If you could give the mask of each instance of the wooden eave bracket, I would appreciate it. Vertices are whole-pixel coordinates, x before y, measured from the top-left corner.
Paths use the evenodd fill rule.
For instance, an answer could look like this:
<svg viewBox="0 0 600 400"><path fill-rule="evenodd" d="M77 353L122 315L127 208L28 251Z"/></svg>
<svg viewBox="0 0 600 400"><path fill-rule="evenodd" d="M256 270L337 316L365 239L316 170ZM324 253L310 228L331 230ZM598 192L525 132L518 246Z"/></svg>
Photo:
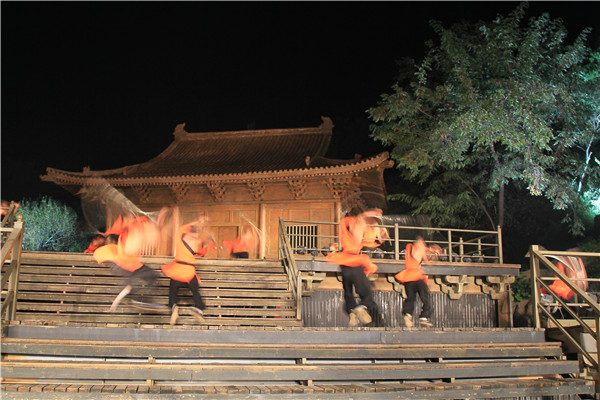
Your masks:
<svg viewBox="0 0 600 400"><path fill-rule="evenodd" d="M139 185L132 185L131 187L132 189L136 194L141 204L145 204L149 201L151 194L152 190L150 186L150 185L145 184L141 184Z"/></svg>
<svg viewBox="0 0 600 400"><path fill-rule="evenodd" d="M434 280L440 287L441 291L449 296L452 300L460 299L464 293L464 286L469 283L470 279L467 275L444 275L442 276L435 276Z"/></svg>
<svg viewBox="0 0 600 400"><path fill-rule="evenodd" d="M173 194L177 203L183 202L182 201L186 198L189 188L188 184L182 183L170 183L172 184L168 184L168 186Z"/></svg>
<svg viewBox="0 0 600 400"><path fill-rule="evenodd" d="M223 201L224 199L226 189L225 185L221 182L217 181L210 181L206 183L206 184L208 188L215 200L219 201Z"/></svg>
<svg viewBox="0 0 600 400"><path fill-rule="evenodd" d="M302 294L308 296L312 295L312 294L319 286L326 277L326 272L321 272L309 271L307 272L301 272L302 286Z"/></svg>
<svg viewBox="0 0 600 400"><path fill-rule="evenodd" d="M255 201L261 201L266 187L264 181L260 180L252 180L247 182L247 186L251 193Z"/></svg>
<svg viewBox="0 0 600 400"><path fill-rule="evenodd" d="M400 293L402 298L405 299L407 298L405 287L404 285L395 279L394 275L387 275L387 281L392 284L393 288L393 290Z"/></svg>
<svg viewBox="0 0 600 400"><path fill-rule="evenodd" d="M304 179L290 179L289 181L288 179L288 184L293 195L296 200L301 199L303 198L306 191L306 180Z"/></svg>
<svg viewBox="0 0 600 400"><path fill-rule="evenodd" d="M484 277L479 277L475 279L475 283L481 287L482 292L488 294L492 299L497 300L501 299L506 292L510 284L514 283L516 277L512 276L486 276Z"/></svg>

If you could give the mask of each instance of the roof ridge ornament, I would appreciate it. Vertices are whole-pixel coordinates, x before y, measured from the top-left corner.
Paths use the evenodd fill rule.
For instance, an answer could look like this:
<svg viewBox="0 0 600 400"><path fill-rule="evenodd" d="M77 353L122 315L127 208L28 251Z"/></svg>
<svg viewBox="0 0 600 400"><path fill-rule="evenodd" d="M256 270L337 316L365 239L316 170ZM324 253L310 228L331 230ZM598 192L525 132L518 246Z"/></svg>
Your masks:
<svg viewBox="0 0 600 400"><path fill-rule="evenodd" d="M334 126L333 122L332 122L331 118L323 116L321 116L322 123L320 124L319 128L321 128L321 130L327 132L331 132Z"/></svg>
<svg viewBox="0 0 600 400"><path fill-rule="evenodd" d="M176 126L174 131L173 134L176 140L183 137L187 136L189 132L188 132L184 129L186 124L185 122L177 125Z"/></svg>

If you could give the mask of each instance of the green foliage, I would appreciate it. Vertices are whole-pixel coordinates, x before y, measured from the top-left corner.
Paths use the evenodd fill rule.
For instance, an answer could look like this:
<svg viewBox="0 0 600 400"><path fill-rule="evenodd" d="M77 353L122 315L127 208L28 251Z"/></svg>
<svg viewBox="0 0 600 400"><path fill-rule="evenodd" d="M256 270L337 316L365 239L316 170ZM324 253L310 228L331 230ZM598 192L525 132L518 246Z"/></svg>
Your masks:
<svg viewBox="0 0 600 400"><path fill-rule="evenodd" d="M598 58L589 58L590 50L585 44L589 30L585 30L569 45L566 40L567 32L560 19L551 20L547 14L531 19L525 28L523 23L527 4L523 2L507 17L499 16L491 22L463 23L447 28L434 20L430 24L439 37L439 44L427 43L429 51L420 63L406 59L391 93L382 95L377 106L367 110L372 122L371 137L392 148L391 155L405 180L427 185L418 197L397 195L390 198L406 201L415 207L415 213L428 213L436 224L467 225L486 225L491 228L504 223L504 190L509 185L527 189L531 196L545 196L557 210L565 210L565 221L576 234L584 230L577 212L581 195L589 189L599 186L600 174L598 166L589 160L600 135L596 121L600 115L600 79Z"/></svg>
<svg viewBox="0 0 600 400"><path fill-rule="evenodd" d="M531 298L531 285L530 272L531 271L527 270L522 272L515 280L515 282L511 284L511 287L513 299L514 302L519 302L523 300Z"/></svg>
<svg viewBox="0 0 600 400"><path fill-rule="evenodd" d="M23 220L25 224L23 243L24 250L35 251L67 251L72 252L81 251L87 247L87 243L82 230L79 225L76 212L71 208L51 198L44 196L38 201L34 201L25 199L20 202L19 213L23 215Z"/></svg>

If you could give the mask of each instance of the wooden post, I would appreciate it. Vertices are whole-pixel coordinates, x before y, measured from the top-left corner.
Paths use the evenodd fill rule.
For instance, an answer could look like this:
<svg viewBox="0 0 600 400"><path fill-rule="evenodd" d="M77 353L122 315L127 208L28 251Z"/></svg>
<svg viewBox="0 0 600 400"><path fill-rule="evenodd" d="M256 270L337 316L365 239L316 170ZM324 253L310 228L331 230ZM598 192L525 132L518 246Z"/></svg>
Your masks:
<svg viewBox="0 0 600 400"><path fill-rule="evenodd" d="M541 326L538 309L539 301L540 294L539 287L537 280L539 275L539 261L536 254L539 250L539 245L531 245L529 253L530 257L531 288L532 292L531 298L532 302L532 309L533 327L539 329Z"/></svg>

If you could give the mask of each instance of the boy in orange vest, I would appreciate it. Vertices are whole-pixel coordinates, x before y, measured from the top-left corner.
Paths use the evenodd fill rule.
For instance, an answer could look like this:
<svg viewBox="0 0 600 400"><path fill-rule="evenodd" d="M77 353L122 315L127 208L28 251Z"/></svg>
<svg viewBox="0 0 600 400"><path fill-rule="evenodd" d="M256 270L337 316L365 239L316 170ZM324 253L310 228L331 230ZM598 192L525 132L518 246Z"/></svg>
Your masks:
<svg viewBox="0 0 600 400"><path fill-rule="evenodd" d="M415 306L417 293L423 303L419 319L420 325L428 327L434 326L430 320L433 310L431 303L430 294L427 277L421 267L423 261L428 263L429 259L428 254L430 250L421 237L417 237L417 239L412 243L407 244L406 248L405 263L405 269L395 275L395 279L404 284L407 296L402 309L405 324L408 328L413 326L413 313Z"/></svg>

